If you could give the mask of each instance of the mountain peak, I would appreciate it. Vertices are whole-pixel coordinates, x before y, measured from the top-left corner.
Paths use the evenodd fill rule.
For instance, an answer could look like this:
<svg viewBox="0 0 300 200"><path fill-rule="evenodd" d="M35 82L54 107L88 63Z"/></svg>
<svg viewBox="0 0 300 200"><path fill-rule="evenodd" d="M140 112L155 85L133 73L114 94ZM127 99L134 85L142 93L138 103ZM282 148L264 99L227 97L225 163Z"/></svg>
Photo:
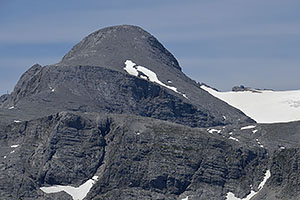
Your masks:
<svg viewBox="0 0 300 200"><path fill-rule="evenodd" d="M128 25L120 25L118 26L114 26L101 29L89 35L76 45L64 56L59 65L83 65L107 67L116 70L123 71L124 64L126 60L132 60L142 65L149 66L157 70L162 67L170 67L173 69L182 70L174 56L152 35L138 26Z"/></svg>

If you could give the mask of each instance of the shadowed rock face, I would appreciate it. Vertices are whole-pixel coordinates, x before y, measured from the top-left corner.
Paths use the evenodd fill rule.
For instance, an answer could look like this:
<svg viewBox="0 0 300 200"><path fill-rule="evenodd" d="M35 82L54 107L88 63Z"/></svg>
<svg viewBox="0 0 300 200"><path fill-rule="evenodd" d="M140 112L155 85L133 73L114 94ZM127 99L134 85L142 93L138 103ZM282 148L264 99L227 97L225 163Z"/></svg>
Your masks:
<svg viewBox="0 0 300 200"><path fill-rule="evenodd" d="M2 103L6 101L9 96L8 94L3 94L5 95L0 96L0 108L2 104Z"/></svg>
<svg viewBox="0 0 300 200"><path fill-rule="evenodd" d="M64 67L50 66L52 67L43 68L36 76L31 78L30 81L20 83L23 87L17 87L12 96L10 105L36 113L40 116L46 115L52 112L58 112L62 110L70 110L86 112L95 111L113 113L124 113L133 114L150 117L177 122L191 126L205 126L222 125L224 122L215 120L213 116L209 116L208 111L205 110L201 111L194 105L185 101L181 98L163 88L142 79L136 78L120 72L110 70L100 67Z"/></svg>
<svg viewBox="0 0 300 200"><path fill-rule="evenodd" d="M4 126L0 126L0 164L2 168L0 172L0 194L2 199L23 199L56 200L71 199L66 193L46 194L39 190L40 186L63 185L70 185L77 187L95 175L99 176L99 180L90 191L86 199L140 199L144 200L159 199L182 199L188 196L191 200L201 199L224 199L229 191L234 193L237 197L244 198L252 189L257 189L264 176L264 172L269 168L272 175L263 189L255 198L263 200L296 199L300 193L298 187L299 144L291 143L289 149L269 152L269 150L279 145L280 141L269 141L265 143L265 139L273 135L265 131L270 129L270 125L256 126L258 132L254 134L249 130L239 132L240 127L234 126L225 127L221 134L217 133L209 133L206 129L192 128L164 121L130 115L112 115L96 113L64 112L43 118ZM227 138L232 129L237 130L232 135L239 138L239 143ZM261 149L253 138L257 137L266 147Z"/></svg>
<svg viewBox="0 0 300 200"><path fill-rule="evenodd" d="M204 199L210 197L214 199L221 198L229 188L239 187L243 191L249 190L249 183L261 177L260 171L264 170L267 159L266 150L259 148L244 147L218 136L213 136L202 129L193 129L159 120L126 115L109 115L92 113L86 114L62 112L61 113L36 120L1 127L0 134L1 153L0 162L3 169L0 174L0 194L3 199L64 199L63 194L45 194L38 189L42 186L57 185L71 185L78 186L95 175L99 176L99 180L90 193L87 199L158 199L162 197L166 199L175 199L187 191ZM12 145L19 145L15 148L10 148ZM214 190L218 191L218 193L211 192Z"/></svg>

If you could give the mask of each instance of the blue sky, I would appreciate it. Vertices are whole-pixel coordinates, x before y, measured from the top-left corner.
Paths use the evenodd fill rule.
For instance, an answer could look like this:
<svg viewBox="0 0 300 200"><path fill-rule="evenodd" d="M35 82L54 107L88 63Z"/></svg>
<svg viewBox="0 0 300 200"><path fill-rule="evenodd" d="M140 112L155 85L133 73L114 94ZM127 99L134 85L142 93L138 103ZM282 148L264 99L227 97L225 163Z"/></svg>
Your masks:
<svg viewBox="0 0 300 200"><path fill-rule="evenodd" d="M272 88L278 90L300 89L300 0L191 0L187 1L177 0L154 0L150 1L142 0L118 0L114 1L82 0L0 0L0 94L11 92L19 77L31 66L36 63L47 65L56 63L78 42L86 35L103 27L122 24L131 24L141 26L159 39L175 56L178 60L185 73L197 81L206 83L221 90L230 90L232 86L241 84L258 88Z"/></svg>

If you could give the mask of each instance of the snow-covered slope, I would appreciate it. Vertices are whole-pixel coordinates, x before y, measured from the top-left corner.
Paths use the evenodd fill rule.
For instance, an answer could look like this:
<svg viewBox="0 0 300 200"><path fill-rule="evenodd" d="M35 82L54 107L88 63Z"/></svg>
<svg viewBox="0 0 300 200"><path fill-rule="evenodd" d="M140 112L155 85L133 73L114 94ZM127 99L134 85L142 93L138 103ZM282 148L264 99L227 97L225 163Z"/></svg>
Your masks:
<svg viewBox="0 0 300 200"><path fill-rule="evenodd" d="M200 87L205 90L214 96L241 110L247 115L259 123L272 123L285 122L296 121L300 120L300 90L288 91L274 91L268 90L248 91L232 92L234 91L226 92L219 92L215 90L204 85Z"/></svg>
<svg viewBox="0 0 300 200"><path fill-rule="evenodd" d="M124 69L125 71L134 76L136 76L152 82L154 82L175 92L180 94L184 97L188 99L186 95L178 91L176 87L169 86L161 82L158 78L155 72L152 71L147 68L142 66L138 66L133 62L130 60L126 60L125 65L126 65Z"/></svg>

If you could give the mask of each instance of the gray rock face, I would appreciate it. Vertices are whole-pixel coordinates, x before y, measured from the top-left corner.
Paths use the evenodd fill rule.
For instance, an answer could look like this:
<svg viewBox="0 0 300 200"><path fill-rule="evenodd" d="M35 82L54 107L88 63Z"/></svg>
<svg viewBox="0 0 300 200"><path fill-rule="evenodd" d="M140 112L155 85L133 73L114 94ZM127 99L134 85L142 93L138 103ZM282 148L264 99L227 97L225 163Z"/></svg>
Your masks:
<svg viewBox="0 0 300 200"><path fill-rule="evenodd" d="M107 148L107 155L111 160L105 162L107 166L101 176L101 179L93 189L90 194L90 199L117 199L117 197L124 199L131 199L144 198L139 194L148 191L153 191L152 196L144 199L180 199L189 196L189 199L223 199L227 191L236 191L242 195L246 194L250 189L250 184L256 186L267 161L266 151L264 149L244 147L217 136L215 137L208 134L206 130L198 129L186 129L186 127L150 120L145 123L143 121L135 122L135 126L126 124L123 134L117 134L109 144L115 145L114 143L118 144L119 149L114 149ZM128 190L132 191L134 187L138 192L127 194ZM128 177L123 174L130 174Z"/></svg>
<svg viewBox="0 0 300 200"><path fill-rule="evenodd" d="M88 179L95 175L99 175L99 180L88 195L87 199L161 199L175 199L188 194L194 199L220 199L228 191L239 189L241 194L248 192L250 183L256 186L267 161L267 155L265 150L260 148L252 148L233 143L221 137L209 135L204 129L193 129L162 121L132 116L122 115L84 114L63 112L58 114L37 120L21 123L16 123L1 128L0 136L1 146L1 183L0 192L2 199L64 199L63 193L54 195L41 192L38 187L52 185L80 185ZM13 144L19 146L12 148Z"/></svg>
<svg viewBox="0 0 300 200"><path fill-rule="evenodd" d="M228 131L240 129L235 126L228 126L219 133L210 133L205 129L193 128L150 118L139 117L132 115L112 115L96 113L65 112L43 118L21 123L17 123L0 127L0 163L1 167L0 178L0 194L2 199L27 199L52 200L72 199L64 192L52 194L43 193L39 188L43 186L51 186L57 184L77 187L95 175L99 176L99 179L88 194L87 199L140 199L144 200L157 199L182 199L188 197L193 200L216 199L225 199L227 192L233 192L236 197L243 198L247 196L252 189L257 190L267 168L271 170L271 176L262 190L255 198L265 200L278 199L298 199L299 193L298 182L299 145L294 144L287 149L270 152L269 147L277 144L268 143L264 149L257 145L250 130L243 131L238 135L239 143L228 138ZM257 125L256 129L262 132L262 136L256 135L264 144L264 132L267 127ZM235 132L230 135L237 137Z"/></svg>
<svg viewBox="0 0 300 200"><path fill-rule="evenodd" d="M79 116L67 113L61 113L54 116L50 116L39 120L21 123L17 123L1 128L1 165L2 169L0 185L5 188L0 187L1 195L1 199L48 199L38 188L41 184L46 185L51 185L82 184L82 182L93 175L102 163L106 144L104 140L104 135L108 132L106 122L99 122L99 127L88 120L84 119Z"/></svg>
<svg viewBox="0 0 300 200"><path fill-rule="evenodd" d="M70 52L65 55L59 65L68 66L73 65L96 66L101 66L116 70L123 72L123 65L126 60L133 60L137 63L149 66L157 71L171 70L174 71L182 71L175 57L166 49L163 46L157 39L147 32L139 27L128 25L123 25L121 26L117 26L101 29L93 33L86 37L79 43L72 48Z"/></svg>
<svg viewBox="0 0 300 200"><path fill-rule="evenodd" d="M293 148L294 149L286 149L279 152L276 152L276 156L272 159L272 171L274 172L272 178L270 179L270 183L273 187L275 192L274 192L277 198L286 199L295 199L299 198L300 194L300 190L299 185L300 183L299 178L300 156L300 150L298 147L297 149ZM272 198L267 198L270 199Z"/></svg>
<svg viewBox="0 0 300 200"><path fill-rule="evenodd" d="M5 95L0 96L0 108L2 104L2 103L6 101L8 99L9 95L7 94L3 94Z"/></svg>
<svg viewBox="0 0 300 200"><path fill-rule="evenodd" d="M218 121L205 110L200 110L194 105L177 96L166 89L142 79L136 78L126 74L99 67L56 67L52 66L47 68L43 68L37 75L32 77L30 83L24 87L15 90L7 106L14 105L19 108L26 109L30 112L34 112L34 115L45 115L62 110L94 111L114 113L125 113L134 114L172 121L192 126L205 126L222 125L223 121Z"/></svg>

